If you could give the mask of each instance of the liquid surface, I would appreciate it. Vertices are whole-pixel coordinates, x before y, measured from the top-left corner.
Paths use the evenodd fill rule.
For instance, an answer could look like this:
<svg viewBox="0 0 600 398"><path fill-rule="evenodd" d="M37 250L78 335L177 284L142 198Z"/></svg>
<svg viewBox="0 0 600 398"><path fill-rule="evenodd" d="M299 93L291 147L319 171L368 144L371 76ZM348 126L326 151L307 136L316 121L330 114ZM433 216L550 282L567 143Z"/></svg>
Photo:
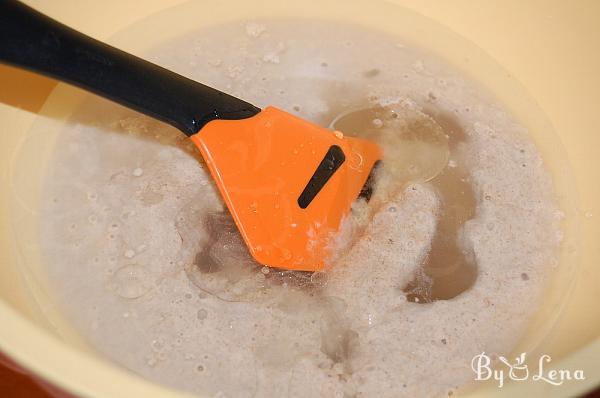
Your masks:
<svg viewBox="0 0 600 398"><path fill-rule="evenodd" d="M514 347L536 309L543 283L560 241L560 212L555 205L551 181L528 135L492 97L443 62L394 38L355 26L304 20L246 21L204 30L165 44L148 55L154 62L261 106L271 104L318 123L382 142L386 158L377 174L371 201L357 201L332 245L335 252L325 273L283 272L259 266L249 256L194 145L177 130L91 96L73 116L59 141L45 186L47 199L41 208L42 242L48 271L64 311L81 334L99 353L151 380L179 389L220 397L363 397L446 396L462 389L473 378L470 362L475 354L506 355Z"/></svg>
<svg viewBox="0 0 600 398"><path fill-rule="evenodd" d="M369 206L371 212L395 194L410 184L431 181L441 201L437 216L436 231L423 264L413 280L403 289L410 302L428 303L440 299L450 299L465 291L474 283L477 269L472 251L460 243L459 235L464 223L473 217L476 203L469 180L468 171L463 167L458 167L455 161L448 167L450 148L455 152L459 143L464 140L464 132L451 115L436 115L445 128L439 125L433 117L402 104L395 104L350 112L337 118L331 125L335 129L373 140L385 148L385 165L376 176L375 199Z"/></svg>

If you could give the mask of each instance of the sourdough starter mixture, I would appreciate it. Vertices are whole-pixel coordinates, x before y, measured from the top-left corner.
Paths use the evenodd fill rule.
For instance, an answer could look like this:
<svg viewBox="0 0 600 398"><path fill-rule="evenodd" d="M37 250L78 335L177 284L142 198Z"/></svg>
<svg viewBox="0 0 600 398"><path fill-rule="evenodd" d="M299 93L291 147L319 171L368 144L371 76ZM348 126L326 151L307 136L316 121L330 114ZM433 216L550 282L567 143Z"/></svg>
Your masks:
<svg viewBox="0 0 600 398"><path fill-rule="evenodd" d="M356 26L306 20L246 21L201 31L166 44L146 56L154 62L261 106L273 105L323 125L344 128L343 115L362 109L394 109L395 123L364 111L361 121L372 133L392 126L402 135L419 125L442 134L447 151L431 154L433 161L444 160L434 179L407 176L393 159L402 159L402 147L383 139L386 156L370 203L358 202L332 246L336 248L327 271L313 274L284 272L260 266L251 260L193 143L177 130L108 102L90 97L70 120L61 137L48 172L42 215L42 238L48 273L66 314L88 343L103 355L150 380L194 393L223 397L354 397L445 396L459 391L472 379L471 360L475 354L508 355L538 306L544 279L554 261L560 241L560 212L554 199L551 180L525 130L486 92L441 61L395 38Z"/></svg>

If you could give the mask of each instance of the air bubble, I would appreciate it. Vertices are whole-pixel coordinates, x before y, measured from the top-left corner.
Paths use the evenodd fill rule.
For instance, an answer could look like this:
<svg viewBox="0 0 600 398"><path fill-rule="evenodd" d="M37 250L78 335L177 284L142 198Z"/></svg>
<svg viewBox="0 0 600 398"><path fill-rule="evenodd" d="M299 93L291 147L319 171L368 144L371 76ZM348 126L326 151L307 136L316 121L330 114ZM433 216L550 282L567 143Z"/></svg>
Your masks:
<svg viewBox="0 0 600 398"><path fill-rule="evenodd" d="M195 355L191 353L186 353L185 355L184 353L184 358L186 361L190 361L194 359L195 359Z"/></svg>
<svg viewBox="0 0 600 398"><path fill-rule="evenodd" d="M257 38L266 31L266 27L265 25L254 22L248 22L245 27L246 34L251 37L253 38Z"/></svg>
<svg viewBox="0 0 600 398"><path fill-rule="evenodd" d="M426 182L437 176L446 166L448 162L449 150L448 138L441 127L433 118L404 102L390 103L384 106L379 105L369 108L351 111L341 115L331 124L331 128L375 141L385 148L385 154L387 166L383 169L384 177L398 182L393 189L414 182ZM380 191L379 197L384 200L383 196L388 194ZM389 163L390 158L393 163Z"/></svg>
<svg viewBox="0 0 600 398"><path fill-rule="evenodd" d="M203 320L207 318L208 314L207 310L203 309L199 309L197 312L197 317L199 320Z"/></svg>
<svg viewBox="0 0 600 398"><path fill-rule="evenodd" d="M157 337L159 338L155 339L151 342L151 346L153 350L153 351L158 352L162 351L165 347L165 341L163 337Z"/></svg>
<svg viewBox="0 0 600 398"><path fill-rule="evenodd" d="M110 281L111 282L109 289L115 292L120 297L128 299L135 299L141 297L150 291L151 287L146 271L143 266L133 264L135 265L127 265L118 269L113 275Z"/></svg>

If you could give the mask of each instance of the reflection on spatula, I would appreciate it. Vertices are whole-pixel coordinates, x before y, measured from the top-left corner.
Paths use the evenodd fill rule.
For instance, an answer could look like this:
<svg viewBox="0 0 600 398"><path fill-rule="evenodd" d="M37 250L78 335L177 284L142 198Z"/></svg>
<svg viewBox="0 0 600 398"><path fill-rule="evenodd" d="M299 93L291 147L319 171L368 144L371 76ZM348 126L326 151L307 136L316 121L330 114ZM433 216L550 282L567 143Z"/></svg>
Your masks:
<svg viewBox="0 0 600 398"><path fill-rule="evenodd" d="M313 271L323 268L330 236L338 230L343 218L359 195L375 163L383 156L379 147L370 141L348 137L305 121L273 107L262 110L246 102L196 82L88 37L53 20L16 1L0 1L0 61L57 78L173 125L191 138L200 150L251 254L260 264L287 269Z"/></svg>

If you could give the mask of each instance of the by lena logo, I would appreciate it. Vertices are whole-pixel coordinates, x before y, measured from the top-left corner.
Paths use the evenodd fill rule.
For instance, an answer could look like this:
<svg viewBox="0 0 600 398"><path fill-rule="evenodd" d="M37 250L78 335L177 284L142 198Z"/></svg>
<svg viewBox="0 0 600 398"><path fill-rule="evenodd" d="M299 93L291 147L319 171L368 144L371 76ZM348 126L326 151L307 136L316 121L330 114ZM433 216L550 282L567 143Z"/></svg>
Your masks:
<svg viewBox="0 0 600 398"><path fill-rule="evenodd" d="M522 353L517 357L513 363L503 356L497 357L501 364L493 369L491 365L492 360L484 351L473 358L471 364L472 369L475 373L475 380L482 381L493 379L497 381L499 388L503 387L505 380L522 381L528 380L531 375L531 380L545 382L558 387L568 380L585 380L585 378L583 370L575 370L573 371L564 369L556 370L546 370L544 367L552 360L550 356L546 354L539 357L538 364L538 368L536 373L530 375L529 369L526 363L526 353Z"/></svg>

